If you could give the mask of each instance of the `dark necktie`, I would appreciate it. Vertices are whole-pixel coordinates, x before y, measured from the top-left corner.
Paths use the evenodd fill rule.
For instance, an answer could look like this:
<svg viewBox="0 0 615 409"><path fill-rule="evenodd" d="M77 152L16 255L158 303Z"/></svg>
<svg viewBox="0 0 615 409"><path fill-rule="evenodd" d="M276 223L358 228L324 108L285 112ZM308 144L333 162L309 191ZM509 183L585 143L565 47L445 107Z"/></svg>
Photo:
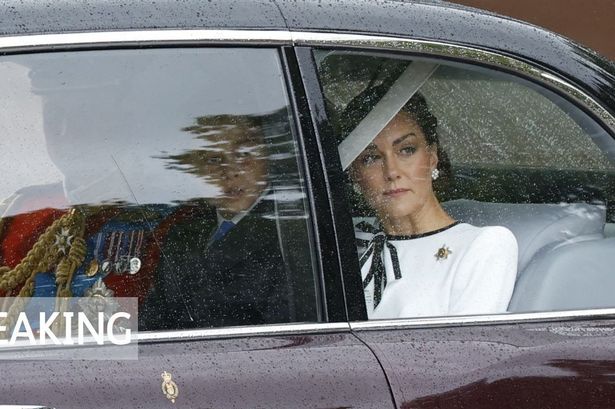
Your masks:
<svg viewBox="0 0 615 409"><path fill-rule="evenodd" d="M212 242L214 242L223 238L235 225L232 221L224 220L218 227L218 228L212 237Z"/></svg>

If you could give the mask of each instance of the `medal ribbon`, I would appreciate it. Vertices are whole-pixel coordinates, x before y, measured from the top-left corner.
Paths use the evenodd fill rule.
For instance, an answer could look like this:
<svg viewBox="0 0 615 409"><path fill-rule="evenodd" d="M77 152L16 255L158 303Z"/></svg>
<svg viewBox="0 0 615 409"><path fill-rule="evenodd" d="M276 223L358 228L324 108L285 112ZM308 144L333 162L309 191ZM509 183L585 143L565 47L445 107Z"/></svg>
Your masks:
<svg viewBox="0 0 615 409"><path fill-rule="evenodd" d="M381 301L382 294L387 284L387 277L384 262L384 247L386 246L390 253L394 276L396 280L401 278L401 273L398 256L395 246L387 241L385 233L376 229L374 226L366 222L362 222L356 225L360 229L374 235L365 252L360 259L361 270L371 255L373 254L372 262L368 273L363 282L364 290L370 282L374 279L374 310Z"/></svg>

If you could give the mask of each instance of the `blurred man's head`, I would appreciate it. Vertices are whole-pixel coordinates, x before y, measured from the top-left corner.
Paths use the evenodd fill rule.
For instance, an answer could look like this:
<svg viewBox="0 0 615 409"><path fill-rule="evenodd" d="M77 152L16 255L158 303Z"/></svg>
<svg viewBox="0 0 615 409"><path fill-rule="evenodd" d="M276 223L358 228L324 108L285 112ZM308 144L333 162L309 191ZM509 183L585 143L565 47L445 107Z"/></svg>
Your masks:
<svg viewBox="0 0 615 409"><path fill-rule="evenodd" d="M202 148L172 157L176 169L180 169L192 173L217 186L220 191L217 196L208 199L223 215L230 216L250 208L262 193L268 182L268 168L267 151L261 125L257 117L253 117L241 115L217 115L198 117L195 125L183 129L204 142Z"/></svg>

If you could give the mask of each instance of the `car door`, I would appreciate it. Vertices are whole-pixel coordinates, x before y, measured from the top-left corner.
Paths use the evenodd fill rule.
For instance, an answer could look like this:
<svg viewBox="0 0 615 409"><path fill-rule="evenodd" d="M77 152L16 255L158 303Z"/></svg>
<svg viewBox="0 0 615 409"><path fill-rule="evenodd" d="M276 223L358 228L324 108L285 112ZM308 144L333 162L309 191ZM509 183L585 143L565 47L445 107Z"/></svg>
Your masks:
<svg viewBox="0 0 615 409"><path fill-rule="evenodd" d="M3 166L1 235L2 285L3 294L20 296L3 300L5 317L14 318L40 297L47 300L97 300L105 311L118 312L127 300L137 305L140 332L133 326L132 349L121 355L117 345L89 343L48 349L34 344L2 350L3 387L0 405L64 408L193 407L394 407L383 369L369 348L351 333L346 315L336 243L318 145L314 137L301 87L293 88L299 72L280 45L280 31L246 43L245 33L217 31L214 42L207 33L144 33L137 32L86 40L78 35L33 36L1 57L0 68L3 72L3 149L0 160ZM136 47L149 35L154 36L149 48ZM14 321L2 321L10 331ZM42 323L32 331L38 336ZM239 38L241 47L231 45Z"/></svg>
<svg viewBox="0 0 615 409"><path fill-rule="evenodd" d="M352 185L353 175L346 170L411 97L420 92L438 120L439 139L450 160L450 173L433 184L439 201L452 219L478 226L505 225L515 236L519 252L513 293L500 314L486 313L458 314L443 312L418 316L409 315L368 320L368 314L350 317L352 331L372 348L387 373L397 407L412 408L511 407L611 407L615 399L612 383L614 330L612 289L613 219L611 200L614 172L612 115L604 107L561 77L511 57L466 46L369 36L322 35L317 39L297 33L295 41L306 47L297 49L311 106L321 117L318 130L329 161L329 176L340 191L335 195L340 242L349 243L345 267L348 303L363 306L374 300L358 257L376 245L357 233L357 244L349 230L366 221L377 226L378 216L361 190ZM388 93L370 102L364 118L369 120L344 131L346 111L368 88L387 85ZM423 255L436 262L446 262L458 250L443 242ZM411 298L398 301L422 312L425 305L413 306ZM385 288L398 277L391 274Z"/></svg>

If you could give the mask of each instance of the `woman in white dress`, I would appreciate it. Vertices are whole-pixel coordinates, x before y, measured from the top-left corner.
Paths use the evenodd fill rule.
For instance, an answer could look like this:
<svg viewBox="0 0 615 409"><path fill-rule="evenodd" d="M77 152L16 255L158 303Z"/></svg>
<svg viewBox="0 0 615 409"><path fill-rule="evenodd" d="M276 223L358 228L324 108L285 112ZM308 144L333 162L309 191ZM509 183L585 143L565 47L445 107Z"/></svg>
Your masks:
<svg viewBox="0 0 615 409"><path fill-rule="evenodd" d="M433 183L446 169L447 159L440 146L436 130L438 121L430 112L423 96L416 93L350 165L348 172L354 186L377 216L377 228L364 222L358 224L357 238L365 240L366 250L361 256L360 263L368 315L370 319L406 318L428 316L505 313L510 300L515 282L517 263L517 242L511 231L501 226L477 227L456 221L442 208L434 192ZM384 93L376 88L354 99L348 106L342 116L342 126L353 127L365 117L366 103L373 105L374 95Z"/></svg>

